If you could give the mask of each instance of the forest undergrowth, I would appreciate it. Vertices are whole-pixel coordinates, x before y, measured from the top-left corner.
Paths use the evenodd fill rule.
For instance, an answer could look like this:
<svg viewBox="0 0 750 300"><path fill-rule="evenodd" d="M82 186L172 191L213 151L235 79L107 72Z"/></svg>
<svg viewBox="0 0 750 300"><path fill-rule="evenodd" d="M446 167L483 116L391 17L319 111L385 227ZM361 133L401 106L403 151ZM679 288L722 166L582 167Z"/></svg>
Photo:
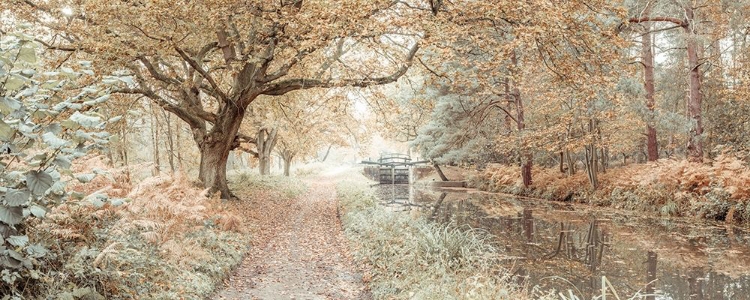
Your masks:
<svg viewBox="0 0 750 300"><path fill-rule="evenodd" d="M356 260L368 266L366 274L374 299L526 299L530 298L522 289L511 282L509 274L497 264L501 254L492 242L489 234L481 230L434 223L421 216L389 212L377 204L375 197L367 190L367 180L361 176L339 183L337 191L342 211L342 222L347 236L352 242Z"/></svg>
<svg viewBox="0 0 750 300"><path fill-rule="evenodd" d="M222 201L216 196L207 197L206 190L179 173L148 178L137 184L129 185L123 169L110 168L89 183L72 186L75 191L89 196L79 201L70 201L50 209L45 218L32 221L27 225L32 241L46 247L49 253L37 263L31 275L10 285L5 281L0 287L3 293L19 292L27 298L56 299L202 299L209 295L240 262L249 249L253 230L244 213L252 202L274 199L290 199L301 191L297 188L290 188L284 178L262 178L252 175L235 175L230 177L230 183L242 201ZM106 164L100 156L81 162L81 168L96 165L106 168ZM122 203L107 201L97 203L97 195L122 198Z"/></svg>
<svg viewBox="0 0 750 300"><path fill-rule="evenodd" d="M732 223L750 223L750 168L740 159L731 155L721 154L710 162L697 163L680 160L665 159L644 164L632 164L609 169L604 173L599 174L599 185L597 189L592 189L585 172L580 171L570 177L554 168L535 168L533 185L525 189L519 177L520 171L518 167L494 164L481 173L473 176L468 180L469 186L492 192L498 192L554 200L564 200L572 198L575 202L639 211L665 216L695 217Z"/></svg>

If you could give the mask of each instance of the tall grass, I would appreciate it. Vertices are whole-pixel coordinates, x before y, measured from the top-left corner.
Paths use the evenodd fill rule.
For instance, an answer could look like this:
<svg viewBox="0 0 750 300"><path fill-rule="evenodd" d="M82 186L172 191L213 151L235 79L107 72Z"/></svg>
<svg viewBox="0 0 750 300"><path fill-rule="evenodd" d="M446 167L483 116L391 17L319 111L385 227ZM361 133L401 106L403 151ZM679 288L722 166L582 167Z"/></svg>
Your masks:
<svg viewBox="0 0 750 300"><path fill-rule="evenodd" d="M377 205L376 200L367 190L367 186L363 177L359 182L351 181L341 182L337 188L338 195L343 213L342 219L346 234L356 247L356 259L368 265L370 288L375 299L527 299L528 297L519 287L510 283L508 274L498 266L499 253L489 240L490 236L486 232L452 225L442 225L430 222L424 218L386 211Z"/></svg>

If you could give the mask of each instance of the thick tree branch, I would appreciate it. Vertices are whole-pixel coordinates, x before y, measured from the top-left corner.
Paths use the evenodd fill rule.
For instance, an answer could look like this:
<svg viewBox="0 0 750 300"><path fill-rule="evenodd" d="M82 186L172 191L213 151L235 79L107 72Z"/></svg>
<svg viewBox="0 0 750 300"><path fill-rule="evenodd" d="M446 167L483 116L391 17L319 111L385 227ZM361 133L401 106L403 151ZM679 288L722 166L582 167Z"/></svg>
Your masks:
<svg viewBox="0 0 750 300"><path fill-rule="evenodd" d="M688 22L684 20L681 20L677 18L669 17L640 17L638 18L630 18L629 21L631 23L655 22L669 22L673 23L682 27L684 27L688 26Z"/></svg>
<svg viewBox="0 0 750 300"><path fill-rule="evenodd" d="M279 68L276 72L261 77L257 80L263 83L272 82L270 81L276 80L288 74L289 70L294 66L306 56L316 50L313 48L309 48L300 51L288 62Z"/></svg>
<svg viewBox="0 0 750 300"><path fill-rule="evenodd" d="M382 77L358 79L326 80L312 79L292 79L286 80L270 85L260 93L266 95L283 95L291 91L314 88L324 88L343 87L347 86L352 87L366 87L376 85L381 85L391 83L396 81L408 71L419 48L419 44L416 42L407 55L406 61L397 71L390 75Z"/></svg>
<svg viewBox="0 0 750 300"><path fill-rule="evenodd" d="M185 61L196 71L205 79L209 82L214 92L220 96L220 100L224 101L226 103L230 103L230 100L224 92L220 88L213 78L213 77L208 74L195 60L191 58L181 49L175 45L174 48Z"/></svg>
<svg viewBox="0 0 750 300"><path fill-rule="evenodd" d="M144 65L149 73L153 78L168 84L174 84L178 85L182 83L174 78L165 75L159 72L149 59L143 56L137 56L136 58Z"/></svg>

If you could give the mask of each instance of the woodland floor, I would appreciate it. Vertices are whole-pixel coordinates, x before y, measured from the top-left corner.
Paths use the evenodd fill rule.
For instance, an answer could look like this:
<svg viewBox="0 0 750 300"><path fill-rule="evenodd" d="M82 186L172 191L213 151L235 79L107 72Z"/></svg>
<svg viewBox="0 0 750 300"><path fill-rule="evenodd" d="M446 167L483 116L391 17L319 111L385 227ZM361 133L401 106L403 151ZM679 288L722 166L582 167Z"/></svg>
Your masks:
<svg viewBox="0 0 750 300"><path fill-rule="evenodd" d="M348 243L342 229L337 210L336 185L335 178L319 177L314 179L306 180L309 189L291 201L272 200L253 203L247 215L248 221L257 226L253 233L253 243L252 248L242 264L226 282L225 286L213 299L358 299L369 298L367 290L348 250Z"/></svg>

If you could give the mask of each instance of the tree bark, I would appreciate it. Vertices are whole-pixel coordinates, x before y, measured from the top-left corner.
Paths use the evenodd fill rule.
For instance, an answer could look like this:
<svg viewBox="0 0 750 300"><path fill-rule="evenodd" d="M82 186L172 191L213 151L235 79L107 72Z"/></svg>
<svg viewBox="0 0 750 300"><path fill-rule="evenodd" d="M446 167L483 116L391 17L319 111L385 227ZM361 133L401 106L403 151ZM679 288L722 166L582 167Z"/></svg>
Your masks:
<svg viewBox="0 0 750 300"><path fill-rule="evenodd" d="M698 51L700 46L694 22L695 18L693 7L688 4L684 8L685 16L684 20L676 18L666 17L652 17L632 18L628 21L632 23L655 22L670 22L677 25L682 28L686 32L687 52L689 75L689 93L687 103L687 113L692 122L692 127L689 133L687 145L687 156L689 161L700 162L703 158L703 145L702 136L703 132L702 117L702 98L700 65L698 55Z"/></svg>
<svg viewBox="0 0 750 300"><path fill-rule="evenodd" d="M257 144L258 155L259 161L259 170L261 175L270 175L271 154L275 145L277 141L277 129L274 128L269 131L268 129L262 129L258 131Z"/></svg>
<svg viewBox="0 0 750 300"><path fill-rule="evenodd" d="M329 145L325 154L321 161L321 162L325 162L327 158L330 153L330 151L333 145Z"/></svg>
<svg viewBox="0 0 750 300"><path fill-rule="evenodd" d="M518 134L520 138L519 143L519 151L521 159L521 174L524 187L529 187L532 183L532 172L533 156L529 151L524 148L522 137L525 129L525 125L524 108L521 96L520 91L513 80L508 80L506 83L506 91L509 96L513 98L512 100L516 107L516 119ZM511 58L512 68L518 68L518 62L515 50L512 54ZM510 92L510 86L513 85L512 92Z"/></svg>
<svg viewBox="0 0 750 300"><path fill-rule="evenodd" d="M234 142L245 114L245 109L237 107L225 107L223 113L227 116L223 118L205 135L201 134L200 130L194 130L194 137L199 145L201 157L200 164L199 177L205 187L209 188L209 193L214 193L219 192L222 199L231 199L233 196L228 187L226 174L228 157L230 152L233 148Z"/></svg>
<svg viewBox="0 0 750 300"><path fill-rule="evenodd" d="M153 150L152 157L153 161L152 176L160 176L160 165L159 142L159 127L158 116L155 109L153 104L151 104L151 127Z"/></svg>
<svg viewBox="0 0 750 300"><path fill-rule="evenodd" d="M690 83L688 103L688 115L692 122L692 127L689 134L688 147L688 160L695 162L701 162L703 157L703 145L702 136L703 132L702 117L702 99L700 65L699 63L698 52L699 43L696 38L695 28L692 24L694 17L693 9L689 6L685 6L685 14L689 23L683 27L687 34L687 50Z"/></svg>
<svg viewBox="0 0 750 300"><path fill-rule="evenodd" d="M596 141L599 137L597 133L591 143L585 146L585 165L589 181L593 189L597 189L599 184L598 179L598 163ZM594 119L590 119L588 125L589 133L592 134L598 132L598 121Z"/></svg>
<svg viewBox="0 0 750 300"><path fill-rule="evenodd" d="M439 166L438 164L433 162L433 166L436 170L442 181L449 181L449 180L445 175L442 170Z"/></svg>
<svg viewBox="0 0 750 300"><path fill-rule="evenodd" d="M283 159L284 171L284 176L289 177L290 175L290 169L293 159L295 155L292 151L283 151L281 157Z"/></svg>
<svg viewBox="0 0 750 300"><path fill-rule="evenodd" d="M166 123L167 133L167 144L168 160L170 167L171 173L175 173L176 169L174 159L175 154L174 141L173 133L172 128L172 123L169 115L163 110L161 110L165 119Z"/></svg>
<svg viewBox="0 0 750 300"><path fill-rule="evenodd" d="M654 125L655 121L654 117L655 101L654 97L655 93L654 70L654 57L652 47L652 39L650 21L646 23L645 33L642 36L642 61L644 69L644 85L646 92L646 106L648 110L646 134L648 159L650 161L655 161L659 159L657 133ZM647 8L646 12L647 12L651 9Z"/></svg>
<svg viewBox="0 0 750 300"><path fill-rule="evenodd" d="M129 165L129 159L127 146L129 145L128 133L127 126L122 126L120 129L122 140L120 148L124 166L125 168L125 172L127 180L130 184L131 180L131 177ZM127 125L129 121L125 120L125 124Z"/></svg>

